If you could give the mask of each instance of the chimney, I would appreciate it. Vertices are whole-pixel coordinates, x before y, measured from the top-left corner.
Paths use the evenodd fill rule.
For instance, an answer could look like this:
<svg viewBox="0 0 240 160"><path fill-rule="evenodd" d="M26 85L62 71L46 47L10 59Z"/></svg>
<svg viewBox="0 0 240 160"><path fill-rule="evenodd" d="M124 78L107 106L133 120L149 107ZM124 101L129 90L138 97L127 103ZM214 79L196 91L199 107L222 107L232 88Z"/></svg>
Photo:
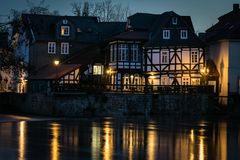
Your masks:
<svg viewBox="0 0 240 160"><path fill-rule="evenodd" d="M239 4L233 4L233 10L234 12L238 12L239 10Z"/></svg>

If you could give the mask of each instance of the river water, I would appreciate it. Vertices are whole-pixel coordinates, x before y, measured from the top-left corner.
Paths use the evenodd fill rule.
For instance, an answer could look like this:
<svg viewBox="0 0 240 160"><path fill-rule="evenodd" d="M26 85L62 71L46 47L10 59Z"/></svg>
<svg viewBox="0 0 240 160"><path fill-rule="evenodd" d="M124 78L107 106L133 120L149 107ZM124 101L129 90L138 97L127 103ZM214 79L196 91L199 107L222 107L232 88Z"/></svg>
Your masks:
<svg viewBox="0 0 240 160"><path fill-rule="evenodd" d="M9 116L0 116L0 159L19 160L29 159L38 160L43 160L47 159L52 160L64 159L71 160L76 159L111 160L116 159L120 160L127 159L131 160L142 159L152 160L156 159L167 160L202 160L206 159L213 160L235 160L240 159L240 124L238 120L222 120L198 118L155 117L155 118L134 117L128 118L85 118L77 119L45 118Z"/></svg>

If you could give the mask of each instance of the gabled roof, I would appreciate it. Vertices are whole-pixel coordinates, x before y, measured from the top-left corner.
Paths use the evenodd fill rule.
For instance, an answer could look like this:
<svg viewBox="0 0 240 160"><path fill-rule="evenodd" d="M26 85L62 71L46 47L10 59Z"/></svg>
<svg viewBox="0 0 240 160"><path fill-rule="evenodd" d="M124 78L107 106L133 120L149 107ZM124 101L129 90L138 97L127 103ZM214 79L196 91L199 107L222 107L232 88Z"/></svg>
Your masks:
<svg viewBox="0 0 240 160"><path fill-rule="evenodd" d="M142 13L137 13L133 15L128 17L128 18L130 22L131 27L135 30L145 30L145 31L150 29L158 16L158 14L154 14Z"/></svg>
<svg viewBox="0 0 240 160"><path fill-rule="evenodd" d="M58 79L75 70L81 66L82 65L76 64L61 64L58 66L57 67L52 64L49 64L39 69L36 74L29 77L29 80L51 80Z"/></svg>
<svg viewBox="0 0 240 160"><path fill-rule="evenodd" d="M149 32L143 31L130 31L128 32L124 32L118 35L111 38L111 42L113 40L128 40L147 41L149 38Z"/></svg>
<svg viewBox="0 0 240 160"><path fill-rule="evenodd" d="M126 23L124 22L99 22L97 17L87 16L60 16L48 15L26 14L22 14L22 19L25 26L28 30L32 30L33 32L32 34L30 31L29 35L37 40L56 40L56 24L61 21L61 20L66 19L71 22L74 26L77 31L78 28L81 32L75 32L76 37L73 41L81 42L96 43L103 40L107 37L115 35L125 30Z"/></svg>
<svg viewBox="0 0 240 160"><path fill-rule="evenodd" d="M100 44L96 45L93 45L85 48L74 54L66 60L66 63L77 64L81 64L83 66L90 64L97 63L104 63L105 61L105 52L103 50L103 46Z"/></svg>
<svg viewBox="0 0 240 160"><path fill-rule="evenodd" d="M213 41L223 39L240 39L240 11L238 3L233 5L233 10L222 16L218 18L218 22L214 25L208 29L206 30L207 36L207 41Z"/></svg>
<svg viewBox="0 0 240 160"><path fill-rule="evenodd" d="M195 47L202 47L205 45L198 37L195 33L193 25L190 16L181 16L172 11L168 11L161 14L155 14L137 13L129 17L128 18L128 22L129 32L122 33L118 35L113 37L112 39L119 40L135 40L139 37L139 40L147 40L147 41L144 46L147 47L158 47L183 46L190 47L188 46ZM162 30L165 29L169 29L173 32L177 32L172 34L170 40L168 40L162 39ZM188 39L184 40L180 38L180 30L188 30ZM172 17L176 17L178 22L177 24L172 24Z"/></svg>
<svg viewBox="0 0 240 160"><path fill-rule="evenodd" d="M108 38L112 36L116 35L125 31L126 22L99 22L98 25L99 28L102 34L101 34L104 40L107 38Z"/></svg>

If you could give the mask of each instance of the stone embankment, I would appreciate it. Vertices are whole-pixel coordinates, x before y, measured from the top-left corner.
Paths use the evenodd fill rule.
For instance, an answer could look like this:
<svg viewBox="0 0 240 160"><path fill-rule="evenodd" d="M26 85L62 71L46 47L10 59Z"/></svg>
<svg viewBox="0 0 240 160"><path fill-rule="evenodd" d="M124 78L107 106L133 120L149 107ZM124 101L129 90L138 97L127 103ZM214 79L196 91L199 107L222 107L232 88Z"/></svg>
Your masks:
<svg viewBox="0 0 240 160"><path fill-rule="evenodd" d="M89 94L85 93L65 94L55 94L51 95L39 94L26 94L6 93L2 93L0 96L0 110L15 111L20 111L26 113L44 115L67 116L82 116L86 115L101 116L111 116L134 115L164 114L204 114L213 109L211 98L207 95L172 95L150 94L131 94L109 93L94 93Z"/></svg>

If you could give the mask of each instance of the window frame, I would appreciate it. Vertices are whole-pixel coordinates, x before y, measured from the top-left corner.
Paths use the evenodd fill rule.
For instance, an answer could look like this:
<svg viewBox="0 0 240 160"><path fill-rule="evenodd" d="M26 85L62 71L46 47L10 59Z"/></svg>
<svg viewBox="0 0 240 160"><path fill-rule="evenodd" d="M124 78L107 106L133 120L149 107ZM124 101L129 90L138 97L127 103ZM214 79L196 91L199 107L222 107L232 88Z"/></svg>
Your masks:
<svg viewBox="0 0 240 160"><path fill-rule="evenodd" d="M60 29L61 33L60 32L61 35L62 36L70 36L70 26L63 25L62 27L61 25L61 31ZM65 28L67 32L66 34L65 32Z"/></svg>
<svg viewBox="0 0 240 160"><path fill-rule="evenodd" d="M139 45L137 44L132 44L131 49L132 56L131 57L131 61L136 62L140 61L139 60Z"/></svg>
<svg viewBox="0 0 240 160"><path fill-rule="evenodd" d="M93 67L93 73L91 74L96 75L103 75L103 70L104 68L102 64L94 64Z"/></svg>
<svg viewBox="0 0 240 160"><path fill-rule="evenodd" d="M177 25L178 21L178 18L176 17L172 17L172 23L173 25Z"/></svg>
<svg viewBox="0 0 240 160"><path fill-rule="evenodd" d="M171 34L170 30L163 30L163 39L170 39L170 32Z"/></svg>
<svg viewBox="0 0 240 160"><path fill-rule="evenodd" d="M61 54L66 54L64 55L69 54L69 43L67 42L62 42L61 45Z"/></svg>
<svg viewBox="0 0 240 160"><path fill-rule="evenodd" d="M48 42L48 54L56 54L56 42Z"/></svg>
<svg viewBox="0 0 240 160"><path fill-rule="evenodd" d="M180 34L181 39L188 39L188 30L182 30L181 29Z"/></svg>
<svg viewBox="0 0 240 160"><path fill-rule="evenodd" d="M200 52L196 51L191 51L191 63L193 64L197 64L199 61L199 54L198 53Z"/></svg>
<svg viewBox="0 0 240 160"><path fill-rule="evenodd" d="M169 64L169 51L161 51L161 64Z"/></svg>
<svg viewBox="0 0 240 160"><path fill-rule="evenodd" d="M119 44L118 47L118 56L119 54L118 60L121 61L128 61L128 44Z"/></svg>

